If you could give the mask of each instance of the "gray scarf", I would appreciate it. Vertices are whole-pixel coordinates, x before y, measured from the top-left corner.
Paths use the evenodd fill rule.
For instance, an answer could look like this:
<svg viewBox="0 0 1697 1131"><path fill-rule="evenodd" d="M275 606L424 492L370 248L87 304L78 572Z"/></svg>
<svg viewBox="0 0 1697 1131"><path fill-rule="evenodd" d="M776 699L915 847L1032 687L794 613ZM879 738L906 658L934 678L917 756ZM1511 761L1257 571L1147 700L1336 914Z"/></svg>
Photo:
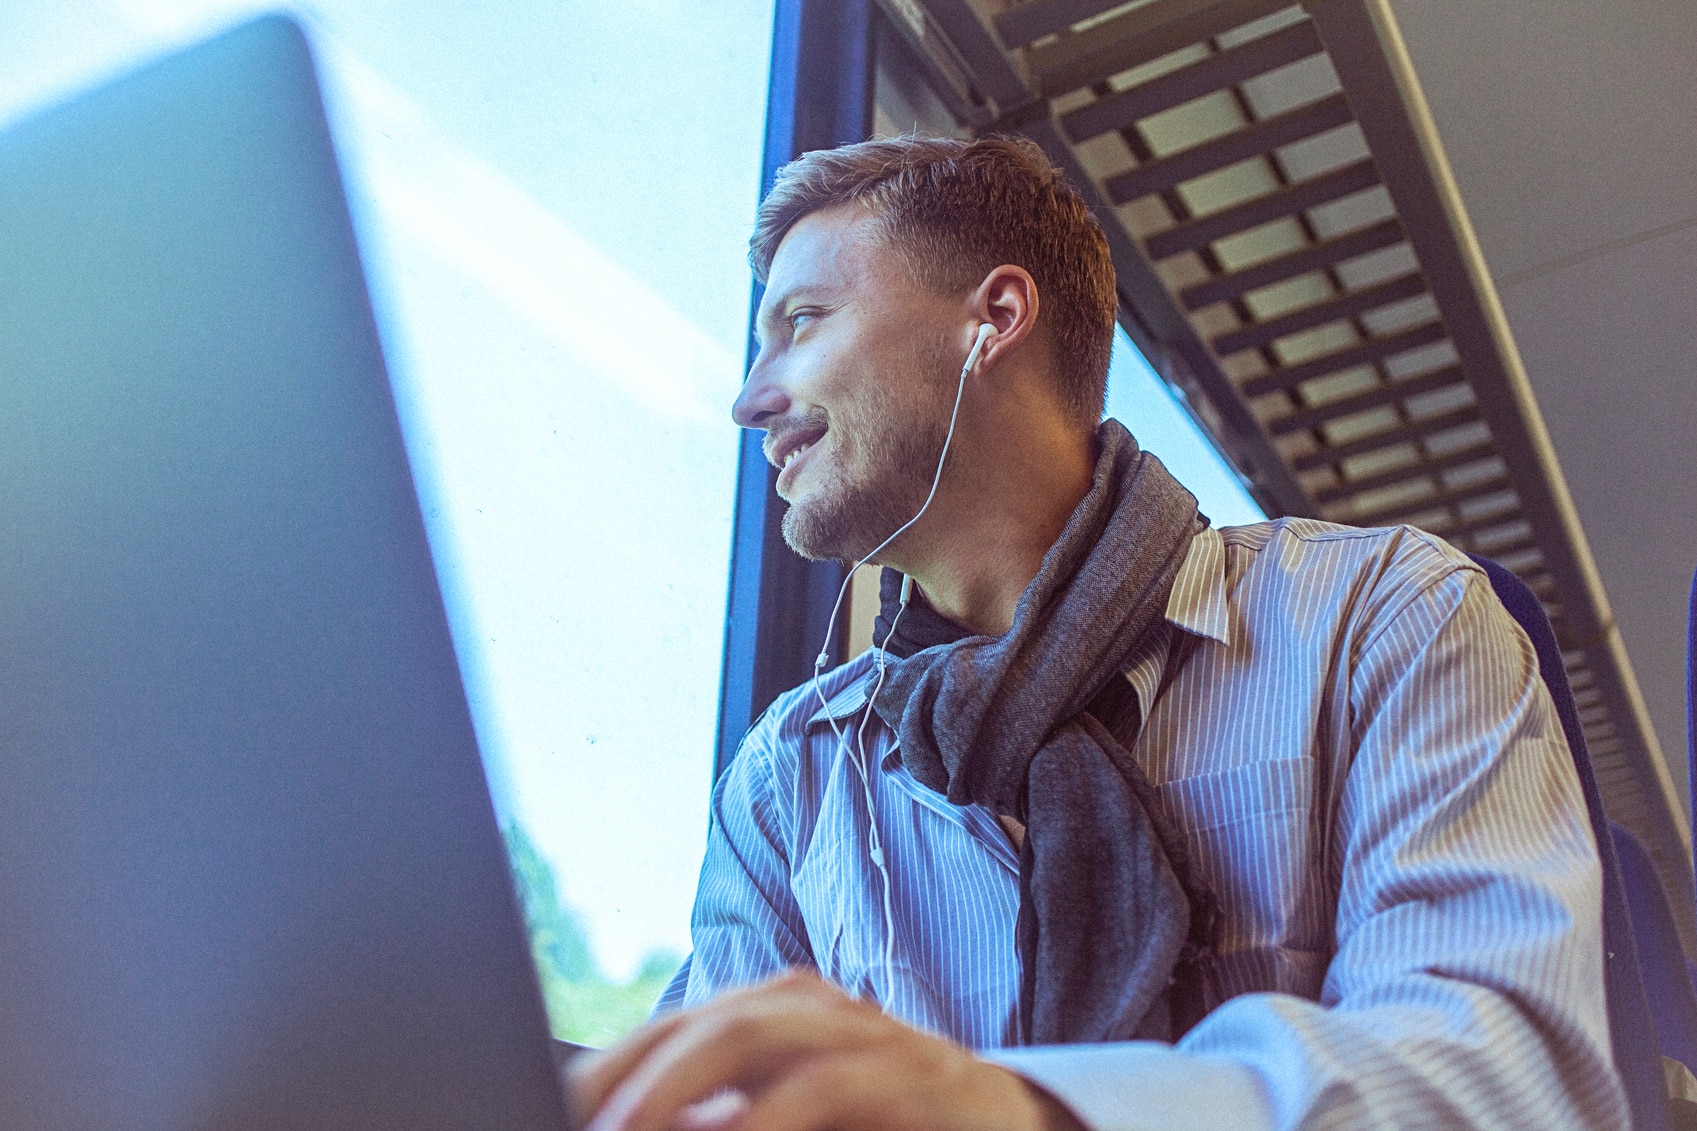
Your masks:
<svg viewBox="0 0 1697 1131"><path fill-rule="evenodd" d="M1196 533L1206 525L1192 496L1114 420L1100 425L1094 483L1016 606L1011 630L999 637L972 635L933 611L916 595L886 646L894 657L875 710L898 734L902 760L917 780L957 804L977 803L1025 823L1016 936L1021 963L1020 1014L1022 1041L1038 1044L1174 1038L1167 989L1181 960L1189 962L1207 947L1212 917L1208 895L1190 880L1185 844L1163 815L1152 788L1128 751L1142 722L1121 669L1146 635L1161 628L1170 593ZM886 570L876 640L885 641L898 608L899 576Z"/></svg>

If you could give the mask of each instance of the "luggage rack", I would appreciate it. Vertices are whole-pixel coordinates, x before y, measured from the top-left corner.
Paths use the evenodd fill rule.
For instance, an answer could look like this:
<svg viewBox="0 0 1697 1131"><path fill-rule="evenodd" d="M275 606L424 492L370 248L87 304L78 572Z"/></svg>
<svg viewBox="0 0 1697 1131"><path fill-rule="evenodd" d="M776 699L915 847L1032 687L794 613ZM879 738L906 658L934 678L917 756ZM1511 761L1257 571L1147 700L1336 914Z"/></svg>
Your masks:
<svg viewBox="0 0 1697 1131"><path fill-rule="evenodd" d="M1609 816L1637 832L1654 855L1683 931L1694 921L1690 833L1567 487L1394 19L1385 0L1143 0L1114 4L1096 0L879 0L957 117L977 132L1019 132L1035 140L1087 196L1106 229L1121 287L1122 324L1239 470L1268 514L1313 516L1358 525L1411 524L1508 566L1537 593L1555 628Z"/></svg>

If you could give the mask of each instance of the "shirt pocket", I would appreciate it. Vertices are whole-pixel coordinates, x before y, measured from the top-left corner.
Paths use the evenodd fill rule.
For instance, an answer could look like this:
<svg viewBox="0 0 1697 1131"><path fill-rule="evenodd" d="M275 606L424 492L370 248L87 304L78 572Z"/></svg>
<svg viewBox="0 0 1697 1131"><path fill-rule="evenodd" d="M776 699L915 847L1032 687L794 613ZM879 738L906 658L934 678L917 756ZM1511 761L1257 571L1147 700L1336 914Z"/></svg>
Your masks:
<svg viewBox="0 0 1697 1131"><path fill-rule="evenodd" d="M1297 951L1308 954L1329 951L1333 924L1332 904L1325 898L1325 836L1316 818L1316 768L1313 758L1299 757L1252 762L1224 771L1171 780L1156 789L1168 817L1185 833L1197 870L1219 900L1221 915L1218 953Z"/></svg>

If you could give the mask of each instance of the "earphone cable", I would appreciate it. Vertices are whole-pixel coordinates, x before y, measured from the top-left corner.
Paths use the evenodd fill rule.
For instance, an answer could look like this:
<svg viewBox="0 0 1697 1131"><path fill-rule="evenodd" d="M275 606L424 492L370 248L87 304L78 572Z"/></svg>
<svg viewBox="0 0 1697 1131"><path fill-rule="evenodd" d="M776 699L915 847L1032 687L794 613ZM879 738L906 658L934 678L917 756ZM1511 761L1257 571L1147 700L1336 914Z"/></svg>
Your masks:
<svg viewBox="0 0 1697 1131"><path fill-rule="evenodd" d="M982 322L960 375L947 430L929 492L919 510L887 538L853 565L841 584L827 626L825 639L814 663L812 689L838 742L836 754L853 763L861 779L868 817L870 857L881 878L885 927L883 960L885 983L883 1009L890 1013L896 992L894 973L895 928L891 882L878 828L863 740L865 726L870 719L885 678L885 648L908 605L912 587L912 577L904 577L899 608L882 644L878 646L878 677L856 732L859 757L849 750L847 735L831 714L819 680L828 661L830 641L848 589L857 571L921 519L935 498L959 418L966 381L994 327Z"/></svg>

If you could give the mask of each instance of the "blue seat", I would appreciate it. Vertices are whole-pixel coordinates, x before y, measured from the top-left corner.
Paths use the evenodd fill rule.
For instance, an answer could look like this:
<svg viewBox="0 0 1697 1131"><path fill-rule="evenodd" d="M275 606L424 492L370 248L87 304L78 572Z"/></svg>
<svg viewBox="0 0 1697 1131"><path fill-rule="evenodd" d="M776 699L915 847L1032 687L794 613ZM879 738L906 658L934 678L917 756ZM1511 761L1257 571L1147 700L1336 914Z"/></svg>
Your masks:
<svg viewBox="0 0 1697 1131"><path fill-rule="evenodd" d="M1602 863L1605 985L1613 1055L1626 1091L1634 1131L1669 1131L1667 1092L1657 1032L1648 1000L1622 873L1555 634L1536 595L1512 571L1489 559L1470 555L1485 571L1499 600L1526 632L1537 654L1541 675L1554 701L1579 777Z"/></svg>
<svg viewBox="0 0 1697 1131"><path fill-rule="evenodd" d="M1631 831L1610 820L1610 830L1623 881L1642 976L1662 1054L1677 1059L1697 1074L1697 995L1680 942L1671 905L1649 851Z"/></svg>

